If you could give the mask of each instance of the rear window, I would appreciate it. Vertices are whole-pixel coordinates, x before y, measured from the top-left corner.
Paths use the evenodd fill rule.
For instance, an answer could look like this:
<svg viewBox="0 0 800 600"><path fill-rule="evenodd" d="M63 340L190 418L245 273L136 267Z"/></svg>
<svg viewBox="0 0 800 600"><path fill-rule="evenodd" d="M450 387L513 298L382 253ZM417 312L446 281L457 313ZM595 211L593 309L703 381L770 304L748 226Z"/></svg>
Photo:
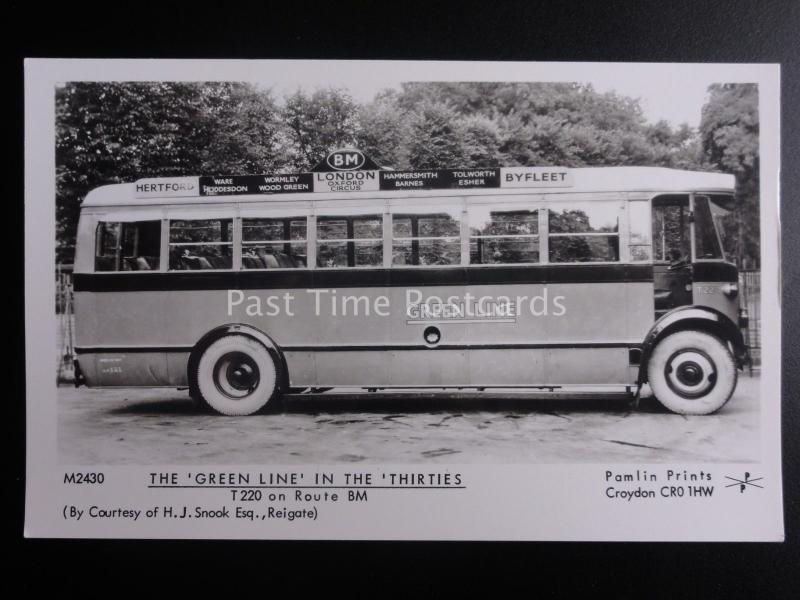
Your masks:
<svg viewBox="0 0 800 600"><path fill-rule="evenodd" d="M97 227L96 236L95 271L103 272L126 271L145 271L158 270L160 266L160 253L161 223L158 219L153 221L125 222L100 222Z"/></svg>

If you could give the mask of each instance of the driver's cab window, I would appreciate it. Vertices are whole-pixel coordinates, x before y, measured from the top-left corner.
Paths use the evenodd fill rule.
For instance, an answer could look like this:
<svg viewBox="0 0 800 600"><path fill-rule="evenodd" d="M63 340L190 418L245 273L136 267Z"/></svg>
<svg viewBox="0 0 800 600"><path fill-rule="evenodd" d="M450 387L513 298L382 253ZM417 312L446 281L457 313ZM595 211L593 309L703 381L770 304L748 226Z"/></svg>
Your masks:
<svg viewBox="0 0 800 600"><path fill-rule="evenodd" d="M655 262L668 263L674 265L691 263L690 215L689 200L689 195L667 195L653 198L652 214L653 234L653 253Z"/></svg>
<svg viewBox="0 0 800 600"><path fill-rule="evenodd" d="M707 195L697 195L694 200L694 209L695 237L696 243L695 254L698 259L723 259L723 254L720 239L717 232L712 211L712 206Z"/></svg>

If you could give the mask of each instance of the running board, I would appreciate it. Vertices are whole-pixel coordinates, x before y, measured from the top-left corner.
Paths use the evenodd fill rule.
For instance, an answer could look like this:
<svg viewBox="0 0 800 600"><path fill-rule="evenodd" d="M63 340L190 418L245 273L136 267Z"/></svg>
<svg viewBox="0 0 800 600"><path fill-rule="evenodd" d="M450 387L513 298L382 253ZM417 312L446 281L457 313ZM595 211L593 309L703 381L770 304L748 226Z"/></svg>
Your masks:
<svg viewBox="0 0 800 600"><path fill-rule="evenodd" d="M485 391L448 389L447 391L436 391L404 390L398 390L370 391L366 390L342 392L333 391L321 392L311 392L284 394L283 398L290 400L299 400L313 398L336 400L345 400L367 398L371 400L390 400L394 399L413 400L439 400L447 398L486 400L490 399L499 400L520 399L531 400L607 400L630 401L634 396L633 392L616 392L602 391L594 392L580 391L572 392L561 390L557 391L523 390L518 389L502 391L495 389Z"/></svg>

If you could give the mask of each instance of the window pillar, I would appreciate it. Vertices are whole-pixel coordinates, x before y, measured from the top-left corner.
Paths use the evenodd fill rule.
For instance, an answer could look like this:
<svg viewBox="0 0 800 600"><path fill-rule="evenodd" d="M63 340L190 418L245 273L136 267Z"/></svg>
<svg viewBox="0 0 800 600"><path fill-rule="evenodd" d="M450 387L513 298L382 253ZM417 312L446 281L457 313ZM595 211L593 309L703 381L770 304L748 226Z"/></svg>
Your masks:
<svg viewBox="0 0 800 600"><path fill-rule="evenodd" d="M347 267L354 267L356 262L355 257L355 242L353 241L355 237L354 230L354 224L356 217L346 217L346 237L348 241L346 242L347 258Z"/></svg>
<svg viewBox="0 0 800 600"><path fill-rule="evenodd" d="M307 223L307 267L310 269L315 269L317 265L317 219L316 215L309 215Z"/></svg>
<svg viewBox="0 0 800 600"><path fill-rule="evenodd" d="M546 265L549 261L549 231L548 208L539 208L538 213L539 252L539 262Z"/></svg>
<svg viewBox="0 0 800 600"><path fill-rule="evenodd" d="M388 207L386 207L383 216L383 225L382 229L383 233L383 259L382 264L384 268L388 268L392 266L393 252L393 226L392 215Z"/></svg>
<svg viewBox="0 0 800 600"><path fill-rule="evenodd" d="M461 254L460 264L463 266L469 265L470 259L470 228L468 211L465 205L461 213L460 228Z"/></svg>
<svg viewBox="0 0 800 600"><path fill-rule="evenodd" d="M411 232L412 240L411 244L412 260L411 265L420 265L419 238L419 217L415 215L410 216L411 224Z"/></svg>
<svg viewBox="0 0 800 600"><path fill-rule="evenodd" d="M627 200L621 204L619 212L618 235L618 242L620 262L625 263L630 262L630 234L629 203Z"/></svg>
<svg viewBox="0 0 800 600"><path fill-rule="evenodd" d="M233 219L233 229L232 252L232 266L233 270L240 270L242 267L242 217L237 215Z"/></svg>
<svg viewBox="0 0 800 600"><path fill-rule="evenodd" d="M170 253L170 248L169 244L170 236L170 221L166 218L162 218L161 221L160 244L160 254L159 271L164 272L169 271Z"/></svg>

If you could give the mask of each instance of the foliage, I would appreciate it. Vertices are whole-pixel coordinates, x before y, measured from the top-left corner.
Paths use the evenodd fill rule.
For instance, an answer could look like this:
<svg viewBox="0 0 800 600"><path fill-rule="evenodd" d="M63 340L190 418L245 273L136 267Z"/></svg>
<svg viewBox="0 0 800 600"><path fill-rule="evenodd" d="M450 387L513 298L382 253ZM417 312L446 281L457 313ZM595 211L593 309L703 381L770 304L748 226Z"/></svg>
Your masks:
<svg viewBox="0 0 800 600"><path fill-rule="evenodd" d="M756 84L716 84L709 87L710 99L703 109L699 132L703 150L711 164L722 171L735 174L737 179L737 197L739 204L732 219L725 219L726 237L726 250L732 250L740 262L745 259L757 264L759 255L759 148L758 90Z"/></svg>
<svg viewBox="0 0 800 600"><path fill-rule="evenodd" d="M56 91L56 136L57 230L59 259L71 260L80 202L89 190L103 184L130 181L144 177L175 176L233 172L254 174L271 171L278 167L276 148L279 132L275 105L270 94L243 83L82 83L67 83Z"/></svg>
<svg viewBox="0 0 800 600"><path fill-rule="evenodd" d="M329 151L336 148L354 145L356 136L357 106L353 100L344 90L330 88L316 90L311 95L299 90L287 98L282 113L285 124L288 130L288 148L293 166L299 171L308 171L324 158Z"/></svg>
<svg viewBox="0 0 800 600"><path fill-rule="evenodd" d="M425 100L410 113L408 137L406 143L408 167L415 169L454 168L465 165L465 138L464 129L456 111L445 103Z"/></svg>
<svg viewBox="0 0 800 600"><path fill-rule="evenodd" d="M377 164L385 166L393 166L406 165L405 146L407 140L409 126L406 117L397 109L396 100L396 94L392 92L379 94L375 101L359 107L358 126L356 133L356 146L373 159Z"/></svg>

